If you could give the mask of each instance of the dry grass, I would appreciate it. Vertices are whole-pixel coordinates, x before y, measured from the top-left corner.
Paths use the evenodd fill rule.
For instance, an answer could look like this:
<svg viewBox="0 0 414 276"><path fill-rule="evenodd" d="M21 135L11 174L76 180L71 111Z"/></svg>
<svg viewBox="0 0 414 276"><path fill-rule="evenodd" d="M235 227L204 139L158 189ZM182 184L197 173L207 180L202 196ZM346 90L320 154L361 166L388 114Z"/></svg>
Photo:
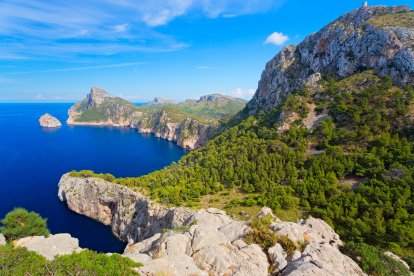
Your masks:
<svg viewBox="0 0 414 276"><path fill-rule="evenodd" d="M376 26L381 28L384 27L394 27L398 26L399 27L414 28L414 11L411 11L407 12L403 12L391 14L386 14L381 16L375 17L367 21L368 24Z"/></svg>

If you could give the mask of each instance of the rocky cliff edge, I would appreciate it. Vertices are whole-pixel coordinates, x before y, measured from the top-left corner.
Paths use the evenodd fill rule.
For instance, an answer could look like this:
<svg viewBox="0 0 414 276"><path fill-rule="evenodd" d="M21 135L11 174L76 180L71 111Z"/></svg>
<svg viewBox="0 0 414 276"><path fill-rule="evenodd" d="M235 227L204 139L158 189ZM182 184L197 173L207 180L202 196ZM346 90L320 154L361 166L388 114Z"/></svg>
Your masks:
<svg viewBox="0 0 414 276"><path fill-rule="evenodd" d="M58 197L72 210L111 226L115 236L129 243L123 255L145 265L137 270L143 275L157 275L164 273L171 275L266 275L279 273L285 275L365 275L356 263L340 252L338 248L342 243L339 237L328 224L318 219L310 218L296 222L282 222L273 216L270 209L264 207L258 217L270 216L274 218L269 229L281 237L285 236L295 243L304 245L299 249L288 253L281 244L276 243L266 251L257 244L247 244L245 238L252 230L248 222L234 220L218 209L194 210L183 208L172 208L156 204L141 194L128 188L111 183L99 178L82 178L72 177L67 174L60 179Z"/></svg>

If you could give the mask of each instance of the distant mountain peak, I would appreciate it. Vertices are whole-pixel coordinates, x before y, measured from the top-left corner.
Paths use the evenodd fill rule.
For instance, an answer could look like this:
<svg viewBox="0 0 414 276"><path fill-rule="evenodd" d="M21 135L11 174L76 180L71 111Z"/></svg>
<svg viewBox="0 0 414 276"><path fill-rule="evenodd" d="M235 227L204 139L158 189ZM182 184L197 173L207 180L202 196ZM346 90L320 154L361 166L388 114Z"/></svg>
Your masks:
<svg viewBox="0 0 414 276"><path fill-rule="evenodd" d="M109 93L102 89L96 86L93 86L90 91L90 92L87 96L88 106L94 106L94 107L98 106L107 98L114 98Z"/></svg>

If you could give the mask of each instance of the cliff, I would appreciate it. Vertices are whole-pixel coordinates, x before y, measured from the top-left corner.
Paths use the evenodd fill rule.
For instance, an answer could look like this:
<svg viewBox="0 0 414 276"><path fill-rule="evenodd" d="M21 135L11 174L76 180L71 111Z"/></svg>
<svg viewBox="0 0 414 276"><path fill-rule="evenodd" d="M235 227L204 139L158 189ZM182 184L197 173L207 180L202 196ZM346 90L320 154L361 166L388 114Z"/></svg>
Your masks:
<svg viewBox="0 0 414 276"><path fill-rule="evenodd" d="M390 76L395 84L403 86L414 82L414 31L413 21L414 13L406 6L387 7L383 6L374 6L361 8L347 13L328 25L318 32L310 35L298 45L287 46L270 61L266 65L259 82L257 91L248 105L249 113L255 113L260 110L268 111L280 104L282 100L287 94L301 89L305 86L310 89L318 88L318 82L325 77L340 79L370 69L380 76Z"/></svg>
<svg viewBox="0 0 414 276"><path fill-rule="evenodd" d="M213 134L215 128L219 125L219 121L226 117L234 114L243 109L246 103L242 100L224 96L218 98L217 95L210 97L200 98L200 100L188 101L178 104L167 103L162 100L157 100L156 102L141 106L137 106L120 98L111 96L110 94L99 88L93 87L85 99L77 103L69 109L68 113L69 117L67 123L73 125L100 125L130 127L138 129L141 133L151 133L158 137L176 142L180 147L191 149L195 149L206 144L208 140Z"/></svg>
<svg viewBox="0 0 414 276"><path fill-rule="evenodd" d="M310 218L294 223L281 221L274 217L269 208L262 208L259 218L271 218L272 222L269 226L269 230L297 245L305 244L290 252L282 243L276 243L265 249L254 243L247 244L245 239L252 231L249 222L237 221L227 216L225 212L217 209L200 210L196 211L184 208L171 208L156 204L141 194L128 188L111 183L99 178L82 178L72 177L67 174L60 179L58 197L72 210L111 226L114 234L122 240L129 241L124 256L143 263L143 267L139 268L139 272L144 275L156 275L168 272L173 275L268 275L269 271L286 275L365 275L356 263L337 249L342 243L337 234L324 222L318 219Z"/></svg>

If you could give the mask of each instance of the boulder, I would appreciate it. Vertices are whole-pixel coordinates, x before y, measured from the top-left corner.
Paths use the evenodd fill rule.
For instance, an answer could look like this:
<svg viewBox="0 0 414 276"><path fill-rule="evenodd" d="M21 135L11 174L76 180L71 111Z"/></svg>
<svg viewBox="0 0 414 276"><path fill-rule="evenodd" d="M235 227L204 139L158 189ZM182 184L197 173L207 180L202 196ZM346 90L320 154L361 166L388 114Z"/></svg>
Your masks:
<svg viewBox="0 0 414 276"><path fill-rule="evenodd" d="M0 246L3 245L5 245L7 243L5 238L0 232Z"/></svg>
<svg viewBox="0 0 414 276"><path fill-rule="evenodd" d="M47 113L47 114L42 115L39 120L39 124L43 127L48 128L52 128L61 127L62 125L60 121L58 119Z"/></svg>
<svg viewBox="0 0 414 276"><path fill-rule="evenodd" d="M78 239L74 238L69 234L57 234L53 235L48 236L50 237L38 236L28 237L20 239L14 242L14 245L17 246L25 247L29 250L34 251L39 254L45 257L49 260L53 260L55 256L62 255L71 254L74 252L79 252L82 250L79 246Z"/></svg>
<svg viewBox="0 0 414 276"><path fill-rule="evenodd" d="M336 247L328 244L320 244L310 243L305 248L300 258L289 263L280 275L319 275L366 275L353 260L347 256L343 255Z"/></svg>
<svg viewBox="0 0 414 276"><path fill-rule="evenodd" d="M159 275L169 275L192 276L196 275L203 276L208 276L208 273L199 269L195 264L192 258L187 255L183 254L170 257L166 257L162 258L154 259L145 263L142 267L138 268L137 271L142 275L154 276Z"/></svg>
<svg viewBox="0 0 414 276"><path fill-rule="evenodd" d="M281 245L277 243L277 244L268 249L268 255L270 259L274 272L278 272L282 270L287 266L288 262L286 261L287 255L287 253L286 253Z"/></svg>
<svg viewBox="0 0 414 276"><path fill-rule="evenodd" d="M337 246L339 246L343 244L338 235L334 231L327 223L322 220L311 217L305 220L300 220L296 223L290 222L279 222L271 224L271 229L276 232L277 232L279 236L286 236L293 241L297 243L299 242L303 242L307 243L311 242L318 243L325 243Z"/></svg>

